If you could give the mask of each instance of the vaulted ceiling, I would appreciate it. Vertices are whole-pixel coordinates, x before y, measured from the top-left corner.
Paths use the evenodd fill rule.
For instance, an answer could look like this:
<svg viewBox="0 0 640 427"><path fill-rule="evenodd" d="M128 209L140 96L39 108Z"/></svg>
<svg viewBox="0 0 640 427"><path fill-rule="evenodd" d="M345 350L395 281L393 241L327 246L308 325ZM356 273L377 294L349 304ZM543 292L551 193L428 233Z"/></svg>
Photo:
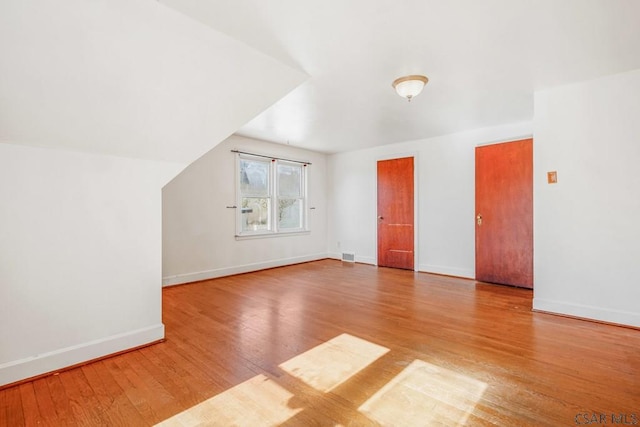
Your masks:
<svg viewBox="0 0 640 427"><path fill-rule="evenodd" d="M239 130L241 134L328 152L333 152L423 138L476 128L531 120L533 116L533 92L540 89L640 68L640 2L633 0L316 0L311 1L289 0L267 1L259 0L209 1L201 0L160 0L161 2L307 73L311 78ZM423 93L409 103L395 94L391 87L393 79L408 74L424 74L431 78Z"/></svg>
<svg viewBox="0 0 640 427"><path fill-rule="evenodd" d="M533 94L536 90L640 68L640 2L633 0L423 0L98 0L8 0L0 2L0 141L188 163L234 132L245 135L330 153L423 138L487 126L530 121L533 115ZM422 94L409 103L394 93L390 82L406 74L425 74L431 79Z"/></svg>
<svg viewBox="0 0 640 427"><path fill-rule="evenodd" d="M0 142L65 149L189 164L308 78L306 74L153 0L8 0L0 2Z"/></svg>

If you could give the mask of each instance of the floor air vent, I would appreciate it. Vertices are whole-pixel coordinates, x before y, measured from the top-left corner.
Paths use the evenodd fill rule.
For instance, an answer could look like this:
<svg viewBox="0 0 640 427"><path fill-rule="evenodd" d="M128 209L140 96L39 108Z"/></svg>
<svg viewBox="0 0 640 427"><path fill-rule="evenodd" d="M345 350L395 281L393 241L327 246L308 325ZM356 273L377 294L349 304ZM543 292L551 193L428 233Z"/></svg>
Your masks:
<svg viewBox="0 0 640 427"><path fill-rule="evenodd" d="M355 254L353 253L343 252L342 255L342 261L349 262L355 262Z"/></svg>

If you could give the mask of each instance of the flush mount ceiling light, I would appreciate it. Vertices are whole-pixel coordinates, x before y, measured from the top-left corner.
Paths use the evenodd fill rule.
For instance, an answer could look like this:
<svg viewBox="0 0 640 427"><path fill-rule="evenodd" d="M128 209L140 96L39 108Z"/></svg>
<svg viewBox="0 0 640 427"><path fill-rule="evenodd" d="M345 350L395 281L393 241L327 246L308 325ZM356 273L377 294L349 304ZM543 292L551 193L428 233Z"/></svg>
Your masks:
<svg viewBox="0 0 640 427"><path fill-rule="evenodd" d="M392 84L399 96L407 98L409 102L422 91L428 80L427 76L417 75L408 75L410 76L401 77L395 80Z"/></svg>

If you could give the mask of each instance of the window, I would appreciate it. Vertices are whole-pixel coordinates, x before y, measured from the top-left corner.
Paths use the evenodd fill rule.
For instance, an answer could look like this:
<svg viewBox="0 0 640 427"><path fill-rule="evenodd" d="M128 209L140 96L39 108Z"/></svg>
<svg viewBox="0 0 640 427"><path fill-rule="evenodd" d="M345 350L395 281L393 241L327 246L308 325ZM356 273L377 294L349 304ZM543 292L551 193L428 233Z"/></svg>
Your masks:
<svg viewBox="0 0 640 427"><path fill-rule="evenodd" d="M237 158L239 174L237 180L238 195L237 208L237 236L263 236L307 231L306 206L306 180L307 164L277 159L266 158L238 153Z"/></svg>

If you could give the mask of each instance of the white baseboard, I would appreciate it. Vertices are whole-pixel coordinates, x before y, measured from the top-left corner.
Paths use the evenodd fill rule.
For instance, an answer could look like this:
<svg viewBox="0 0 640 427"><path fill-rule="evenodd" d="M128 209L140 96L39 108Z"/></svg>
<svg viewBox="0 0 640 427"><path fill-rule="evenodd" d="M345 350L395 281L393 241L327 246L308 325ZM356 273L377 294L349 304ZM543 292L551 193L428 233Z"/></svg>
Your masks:
<svg viewBox="0 0 640 427"><path fill-rule="evenodd" d="M355 262L360 263L373 265L377 265L376 260L375 258L371 257L360 256L357 254L355 254ZM332 259L341 260L342 258L342 253L332 252L327 254L327 257Z"/></svg>
<svg viewBox="0 0 640 427"><path fill-rule="evenodd" d="M221 268L198 272L181 274L163 277L162 281L163 287L194 282L203 280L207 280L227 276L251 272L271 268L279 267L329 258L329 254L324 253L273 260L262 262Z"/></svg>
<svg viewBox="0 0 640 427"><path fill-rule="evenodd" d="M454 267L440 266L428 264L420 264L417 271L423 272L439 274L458 277L471 279L475 279L475 271L468 269L456 268Z"/></svg>
<svg viewBox="0 0 640 427"><path fill-rule="evenodd" d="M377 261L375 258L371 257L358 256L356 253L355 260L356 262L361 263L373 265L377 265Z"/></svg>
<svg viewBox="0 0 640 427"><path fill-rule="evenodd" d="M628 312L597 307L543 299L534 297L533 302L533 309L535 310L587 319L636 327L640 327L640 313Z"/></svg>
<svg viewBox="0 0 640 427"><path fill-rule="evenodd" d="M6 363L0 365L0 386L12 383L62 369L68 367L130 349L142 346L164 338L164 325L160 323L149 327L123 333L65 348Z"/></svg>

